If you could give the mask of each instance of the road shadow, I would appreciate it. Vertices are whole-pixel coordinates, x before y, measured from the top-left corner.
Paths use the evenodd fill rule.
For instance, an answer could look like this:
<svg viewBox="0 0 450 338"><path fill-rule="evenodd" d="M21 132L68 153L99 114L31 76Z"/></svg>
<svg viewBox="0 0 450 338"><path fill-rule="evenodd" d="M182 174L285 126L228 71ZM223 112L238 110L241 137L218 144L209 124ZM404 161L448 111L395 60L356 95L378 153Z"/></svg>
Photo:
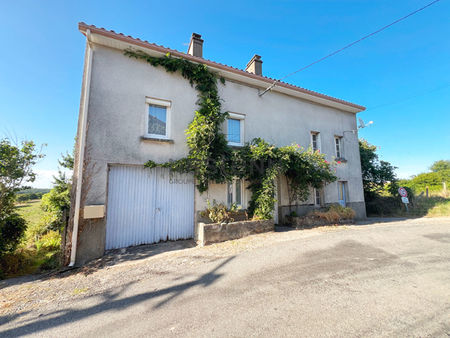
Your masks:
<svg viewBox="0 0 450 338"><path fill-rule="evenodd" d="M88 262L84 266L74 268L62 267L61 269L39 274L29 275L0 280L0 290L7 287L20 285L24 283L59 278L65 278L80 273L88 275L106 267L113 266L124 262L141 260L167 252L182 250L197 246L194 240L179 240L177 241L169 241L146 245L137 246L119 249L109 250L105 252L104 256Z"/></svg>
<svg viewBox="0 0 450 338"><path fill-rule="evenodd" d="M101 302L88 308L76 309L64 309L40 315L36 318L20 321L16 327L4 330L0 330L0 336L5 337L16 337L32 333L37 334L42 331L70 323L74 323L90 316L113 310L123 310L135 305L154 299L161 298L153 307L154 310L162 307L192 288L197 287L207 288L219 280L224 275L217 272L223 267L233 260L234 256L226 259L210 271L191 281L178 284L163 289L140 293L135 295L122 298L121 297L135 282L129 283L118 289L110 290L100 294ZM0 323L6 323L18 318L18 315L0 316Z"/></svg>

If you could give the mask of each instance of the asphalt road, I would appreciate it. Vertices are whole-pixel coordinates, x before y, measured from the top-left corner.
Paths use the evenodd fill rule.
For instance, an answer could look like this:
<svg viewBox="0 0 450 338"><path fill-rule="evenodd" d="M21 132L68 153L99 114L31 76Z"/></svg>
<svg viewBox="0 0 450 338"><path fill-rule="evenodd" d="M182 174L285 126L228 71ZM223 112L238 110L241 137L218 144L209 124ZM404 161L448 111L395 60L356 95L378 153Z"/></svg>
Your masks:
<svg viewBox="0 0 450 338"><path fill-rule="evenodd" d="M99 295L82 298L59 306L57 310L45 307L26 315L4 317L0 332L3 337L25 335L64 337L70 336L97 337L160 336L218 337L281 336L391 336L450 337L450 218L353 226L342 231L324 232L317 236L279 242L199 265L193 270L149 276Z"/></svg>

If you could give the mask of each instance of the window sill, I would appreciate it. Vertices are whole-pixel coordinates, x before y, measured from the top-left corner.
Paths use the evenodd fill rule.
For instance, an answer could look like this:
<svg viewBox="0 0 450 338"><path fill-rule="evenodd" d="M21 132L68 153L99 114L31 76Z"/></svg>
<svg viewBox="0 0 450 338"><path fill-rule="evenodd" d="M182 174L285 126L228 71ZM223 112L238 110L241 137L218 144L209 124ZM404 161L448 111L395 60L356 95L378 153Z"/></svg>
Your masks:
<svg viewBox="0 0 450 338"><path fill-rule="evenodd" d="M336 162L347 163L347 160L344 158L336 158L335 160Z"/></svg>
<svg viewBox="0 0 450 338"><path fill-rule="evenodd" d="M245 145L244 144L230 143L228 143L228 147L229 146L232 148L241 148Z"/></svg>
<svg viewBox="0 0 450 338"><path fill-rule="evenodd" d="M154 142L163 143L168 143L172 144L174 143L174 139L158 138L147 136L141 136L141 140L144 141Z"/></svg>

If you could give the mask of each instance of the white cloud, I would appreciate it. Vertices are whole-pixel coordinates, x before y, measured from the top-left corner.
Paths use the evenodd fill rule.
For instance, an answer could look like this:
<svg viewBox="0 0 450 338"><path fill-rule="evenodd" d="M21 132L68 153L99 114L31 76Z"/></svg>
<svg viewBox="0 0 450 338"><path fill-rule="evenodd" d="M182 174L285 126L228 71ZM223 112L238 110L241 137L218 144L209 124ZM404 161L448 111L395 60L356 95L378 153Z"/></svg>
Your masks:
<svg viewBox="0 0 450 338"><path fill-rule="evenodd" d="M58 176L58 171L56 170L35 170L36 176L36 178L34 182L26 184L31 186L34 188L51 188L53 187L53 183L54 181L53 176ZM72 171L68 170L62 170L69 178L72 174Z"/></svg>

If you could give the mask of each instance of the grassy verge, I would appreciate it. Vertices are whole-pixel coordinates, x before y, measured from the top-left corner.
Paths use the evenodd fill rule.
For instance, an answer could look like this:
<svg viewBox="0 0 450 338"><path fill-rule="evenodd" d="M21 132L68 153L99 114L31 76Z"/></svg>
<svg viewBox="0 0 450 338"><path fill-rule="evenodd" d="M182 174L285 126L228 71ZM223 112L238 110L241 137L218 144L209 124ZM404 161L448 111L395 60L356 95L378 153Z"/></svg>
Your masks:
<svg viewBox="0 0 450 338"><path fill-rule="evenodd" d="M23 239L19 246L14 253L5 255L2 260L2 270L6 277L14 277L47 270L57 268L59 265L60 243L61 239L58 231L46 230L44 212L41 207L41 200L32 200L17 205L17 212L27 221L27 229Z"/></svg>
<svg viewBox="0 0 450 338"><path fill-rule="evenodd" d="M412 217L450 217L450 198L438 196L425 197L423 196L419 196L412 199L410 204L408 206L409 210L407 213L405 206L397 198L391 197L381 197L367 204L368 216L389 216Z"/></svg>

